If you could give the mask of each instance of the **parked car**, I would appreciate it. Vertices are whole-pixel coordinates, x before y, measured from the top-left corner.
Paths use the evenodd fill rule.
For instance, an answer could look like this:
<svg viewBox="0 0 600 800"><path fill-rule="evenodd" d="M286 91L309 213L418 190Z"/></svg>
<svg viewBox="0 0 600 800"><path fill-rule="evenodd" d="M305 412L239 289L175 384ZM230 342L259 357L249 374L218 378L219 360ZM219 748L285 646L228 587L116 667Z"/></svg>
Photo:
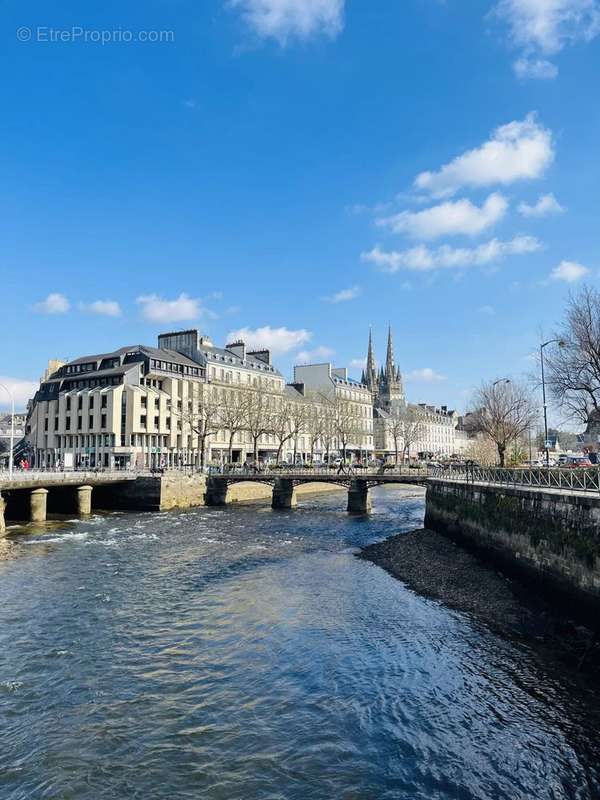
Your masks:
<svg viewBox="0 0 600 800"><path fill-rule="evenodd" d="M593 466L591 460L586 456L567 456L567 460L563 466L567 468L587 468Z"/></svg>

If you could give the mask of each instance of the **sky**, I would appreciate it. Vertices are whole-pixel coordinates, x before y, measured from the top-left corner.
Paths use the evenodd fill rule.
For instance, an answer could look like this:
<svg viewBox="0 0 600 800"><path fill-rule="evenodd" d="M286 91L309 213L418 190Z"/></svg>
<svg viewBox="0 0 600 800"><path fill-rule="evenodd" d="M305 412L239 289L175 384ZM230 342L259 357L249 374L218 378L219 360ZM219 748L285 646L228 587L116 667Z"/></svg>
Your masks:
<svg viewBox="0 0 600 800"><path fill-rule="evenodd" d="M0 377L22 406L51 358L69 359L137 343L155 345L158 332L197 327L219 344L241 335L252 345L272 347L276 365L290 379L294 363L329 360L360 375L371 324L378 361L384 360L388 323L394 328L396 360L403 372L409 400L466 409L473 389L484 380L519 376L536 368L531 354L560 321L569 293L598 280L596 192L600 182L600 107L596 101L600 50L600 0L222 0L159 0L49 4L4 0L1 55L3 116L1 241L2 335L0 342Z"/></svg>

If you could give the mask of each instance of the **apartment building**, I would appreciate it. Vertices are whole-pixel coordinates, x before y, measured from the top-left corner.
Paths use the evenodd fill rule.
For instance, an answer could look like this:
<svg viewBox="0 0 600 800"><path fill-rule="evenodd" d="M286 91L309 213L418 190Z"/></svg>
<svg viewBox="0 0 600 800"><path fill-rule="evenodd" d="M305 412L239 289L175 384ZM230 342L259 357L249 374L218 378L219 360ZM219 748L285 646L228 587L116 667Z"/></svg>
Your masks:
<svg viewBox="0 0 600 800"><path fill-rule="evenodd" d="M294 385L288 385L273 364L269 350L249 350L242 341L231 342L221 349L195 329L159 334L157 348L139 345L68 361L51 363L28 409L27 436L35 464L41 467L138 469L196 467L206 463L244 462L249 459L299 461L319 461L327 454L345 449L356 454L372 451L372 408L368 388L348 378L346 371L325 364L302 368ZM333 437L333 408L337 411L338 435Z"/></svg>

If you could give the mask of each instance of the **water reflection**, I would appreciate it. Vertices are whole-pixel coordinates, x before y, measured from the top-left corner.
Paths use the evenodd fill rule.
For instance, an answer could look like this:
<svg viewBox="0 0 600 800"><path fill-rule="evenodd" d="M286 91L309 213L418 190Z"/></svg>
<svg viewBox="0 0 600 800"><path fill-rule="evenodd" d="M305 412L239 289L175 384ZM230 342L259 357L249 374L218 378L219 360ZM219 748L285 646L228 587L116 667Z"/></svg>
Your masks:
<svg viewBox="0 0 600 800"><path fill-rule="evenodd" d="M105 798L283 798L287 799L376 798L594 798L598 793L595 696L579 681L548 662L529 644L504 639L462 614L416 595L377 567L353 557L357 546L421 525L424 502L397 490L376 491L375 513L365 520L346 516L340 495L305 499L296 511L274 513L262 506L139 515L96 516L85 522L67 522L2 544L7 557L0 563L0 753L0 796L14 798L50 797Z"/></svg>

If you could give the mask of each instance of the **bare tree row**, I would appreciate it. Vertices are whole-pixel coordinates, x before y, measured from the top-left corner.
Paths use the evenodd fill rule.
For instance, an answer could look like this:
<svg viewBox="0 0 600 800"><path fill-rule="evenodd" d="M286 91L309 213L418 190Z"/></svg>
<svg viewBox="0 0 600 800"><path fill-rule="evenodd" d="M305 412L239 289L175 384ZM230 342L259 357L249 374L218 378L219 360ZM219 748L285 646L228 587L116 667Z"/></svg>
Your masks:
<svg viewBox="0 0 600 800"><path fill-rule="evenodd" d="M257 463L261 440L265 435L273 435L277 444L276 460L280 461L284 447L288 441L293 447L293 458L296 462L299 435L306 435L309 439L311 460L320 444L328 461L332 450L341 450L345 459L349 444L361 445L365 430L365 418L358 415L353 404L340 398L331 399L321 394L310 395L298 400L283 396L272 394L258 388L237 392L224 392L220 397L218 391L206 391L197 405L177 412L183 423L198 439L201 463L204 467L208 442L221 431L226 432L229 457L231 462L236 436L243 432L248 434L252 447L254 461Z"/></svg>

